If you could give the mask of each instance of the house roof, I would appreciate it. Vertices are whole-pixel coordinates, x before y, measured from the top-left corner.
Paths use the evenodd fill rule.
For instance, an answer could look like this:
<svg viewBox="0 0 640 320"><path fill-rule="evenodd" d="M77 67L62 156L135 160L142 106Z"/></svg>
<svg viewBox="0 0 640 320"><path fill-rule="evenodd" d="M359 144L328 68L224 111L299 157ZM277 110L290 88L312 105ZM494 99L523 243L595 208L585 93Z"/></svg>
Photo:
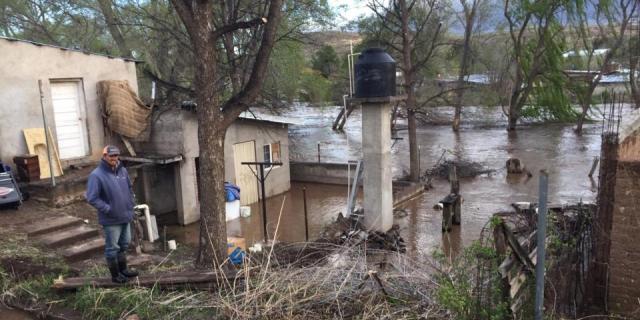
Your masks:
<svg viewBox="0 0 640 320"><path fill-rule="evenodd" d="M254 112L244 111L239 116L240 119L252 120L269 122L283 124L291 124L298 125L302 123L293 119L280 116Z"/></svg>
<svg viewBox="0 0 640 320"><path fill-rule="evenodd" d="M92 55L99 56L111 59L120 59L126 62L130 62L139 63L143 62L143 61L130 58L114 56L98 53L90 52L86 50L77 49L73 48L68 48L55 45L41 43L33 41L22 39L7 37L0 36L0 39L11 42L16 42L27 43L35 46L42 47L47 47L56 48L65 51L69 51L87 54L88 55Z"/></svg>
<svg viewBox="0 0 640 320"><path fill-rule="evenodd" d="M577 52L573 50L565 52L562 54L563 58L566 58L574 56L578 56L583 57L588 56L591 52L590 50L586 50L582 49L584 50L578 50ZM606 48L602 48L604 49L594 49L592 55L595 56L605 55L606 53L610 51L610 49Z"/></svg>

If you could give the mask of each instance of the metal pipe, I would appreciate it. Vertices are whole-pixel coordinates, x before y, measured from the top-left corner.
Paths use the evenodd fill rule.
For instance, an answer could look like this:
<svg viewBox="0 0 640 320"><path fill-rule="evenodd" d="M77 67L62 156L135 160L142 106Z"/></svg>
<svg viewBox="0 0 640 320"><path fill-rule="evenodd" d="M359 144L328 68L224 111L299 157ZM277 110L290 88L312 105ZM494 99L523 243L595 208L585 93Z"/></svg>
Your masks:
<svg viewBox="0 0 640 320"><path fill-rule="evenodd" d="M542 320L544 315L543 309L544 299L545 248L546 233L547 215L547 202L548 180L548 173L544 170L540 170L539 187L538 215L537 232L537 245L536 268L536 285L535 308L535 320Z"/></svg>
<svg viewBox="0 0 640 320"><path fill-rule="evenodd" d="M266 212L266 205L265 184L264 169L264 165L262 162L260 165L260 174L261 188L262 202L263 224L263 228L264 240L265 244L266 244L268 240L267 231L267 223L266 221L267 217Z"/></svg>
<svg viewBox="0 0 640 320"><path fill-rule="evenodd" d="M149 242L154 242L153 231L151 224L151 218L149 206L146 204L139 204L141 205L136 205L133 210L140 209L144 210L145 219L148 238Z"/></svg>
<svg viewBox="0 0 640 320"><path fill-rule="evenodd" d="M41 108L44 128L45 141L47 146L47 154L49 165L51 183L54 188L56 186L55 177L53 170L53 167L50 148L52 143L49 139L48 129L46 119L44 107L44 95L42 87L42 80L39 79L38 82L40 97Z"/></svg>
<svg viewBox="0 0 640 320"><path fill-rule="evenodd" d="M349 144L348 133L347 135L345 131L346 144L347 148L347 174L348 172L347 179L347 202L348 202L349 197L350 193L350 172L349 151ZM348 95L343 95L343 99L344 115L346 118L347 110L347 99ZM347 207L348 208L349 207L347 203Z"/></svg>
<svg viewBox="0 0 640 320"><path fill-rule="evenodd" d="M308 217L307 204L306 191L306 187L303 187L303 199L304 209L305 229L305 241L307 242L309 241L308 226Z"/></svg>

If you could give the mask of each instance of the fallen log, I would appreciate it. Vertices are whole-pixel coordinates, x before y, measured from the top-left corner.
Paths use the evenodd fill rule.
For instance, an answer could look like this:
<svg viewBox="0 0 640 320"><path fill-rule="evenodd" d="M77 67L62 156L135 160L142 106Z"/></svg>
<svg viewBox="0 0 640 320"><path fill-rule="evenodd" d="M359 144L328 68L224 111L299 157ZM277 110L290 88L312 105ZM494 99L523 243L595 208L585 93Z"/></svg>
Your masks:
<svg viewBox="0 0 640 320"><path fill-rule="evenodd" d="M60 290L75 290L82 287L88 286L106 288L110 288L124 286L155 287L182 287L187 286L206 289L217 286L217 283L237 280L244 278L244 272L224 272L185 271L181 272L174 272L158 274L144 274L135 278L131 278L127 284L123 284L113 283L110 277L77 277L55 279L51 289Z"/></svg>

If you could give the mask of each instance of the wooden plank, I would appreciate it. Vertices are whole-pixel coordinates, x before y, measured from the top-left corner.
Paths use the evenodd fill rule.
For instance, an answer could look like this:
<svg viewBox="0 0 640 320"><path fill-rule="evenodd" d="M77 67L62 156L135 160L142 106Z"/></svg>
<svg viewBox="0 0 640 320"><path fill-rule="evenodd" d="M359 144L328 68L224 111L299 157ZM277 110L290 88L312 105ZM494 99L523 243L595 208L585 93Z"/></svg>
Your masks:
<svg viewBox="0 0 640 320"><path fill-rule="evenodd" d="M520 292L523 288L523 284L524 285L526 281L527 275L522 271L518 273L516 277L512 278L510 281L510 295L512 299L516 298Z"/></svg>
<svg viewBox="0 0 640 320"><path fill-rule="evenodd" d="M43 179L51 177L51 175L47 151L47 139L45 136L44 128L30 128L26 129L23 129L23 132L29 153L38 155L40 171L40 178ZM51 145L51 159L53 163L52 167L54 176L59 176L63 175L63 172L55 142L53 139L50 128L48 128L48 134Z"/></svg>
<svg viewBox="0 0 640 320"><path fill-rule="evenodd" d="M24 228L28 236L33 236L40 235L72 226L82 223L81 219L71 216L61 216L42 221L29 225Z"/></svg>
<svg viewBox="0 0 640 320"><path fill-rule="evenodd" d="M78 277L55 280L52 286L53 289L60 290L74 290L86 286L108 288L124 286L130 286L151 287L155 286L166 287L188 285L192 284L195 285L209 283L216 283L220 281L242 279L245 273L228 272L224 273L218 272L182 271L184 272L176 272L156 274L143 274L133 279L126 285L113 283L110 277L98 277L94 278L88 277Z"/></svg>
<svg viewBox="0 0 640 320"><path fill-rule="evenodd" d="M136 157L137 155L132 145L128 139L121 135L120 136L120 137L129 153L131 156Z"/></svg>
<svg viewBox="0 0 640 320"><path fill-rule="evenodd" d="M528 254L522 247L511 231L509 227L504 223L502 223L505 236L509 244L517 258L530 270L528 271L535 272L535 266L529 258Z"/></svg>

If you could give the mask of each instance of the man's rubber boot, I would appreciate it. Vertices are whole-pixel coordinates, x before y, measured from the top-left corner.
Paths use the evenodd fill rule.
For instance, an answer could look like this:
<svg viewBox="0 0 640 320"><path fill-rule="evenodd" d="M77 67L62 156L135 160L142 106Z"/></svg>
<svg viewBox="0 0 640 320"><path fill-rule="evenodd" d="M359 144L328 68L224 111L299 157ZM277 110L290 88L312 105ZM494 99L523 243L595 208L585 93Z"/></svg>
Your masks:
<svg viewBox="0 0 640 320"><path fill-rule="evenodd" d="M120 273L120 272L117 259L113 258L107 258L107 265L111 274L112 282L117 283L123 284L127 282L128 281L127 277Z"/></svg>
<svg viewBox="0 0 640 320"><path fill-rule="evenodd" d="M119 272L123 275L128 278L135 277L137 277L139 273L136 271L131 270L127 268L126 254L124 253L119 253L117 257Z"/></svg>

